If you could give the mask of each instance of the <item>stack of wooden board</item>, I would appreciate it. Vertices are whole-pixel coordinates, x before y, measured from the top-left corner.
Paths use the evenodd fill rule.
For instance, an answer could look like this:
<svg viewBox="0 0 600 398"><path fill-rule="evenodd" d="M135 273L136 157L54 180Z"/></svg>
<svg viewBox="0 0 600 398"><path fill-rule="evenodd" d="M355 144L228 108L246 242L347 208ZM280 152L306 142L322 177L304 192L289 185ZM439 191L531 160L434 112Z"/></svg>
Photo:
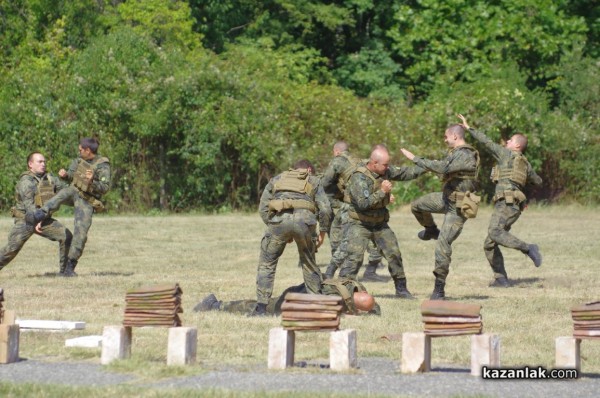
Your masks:
<svg viewBox="0 0 600 398"><path fill-rule="evenodd" d="M473 334L480 334L482 330L482 319L480 314L481 306L476 304L466 304L462 303L438 300L427 300L422 303L421 308L422 318L424 325L424 331L426 335L435 336L447 336Z"/></svg>
<svg viewBox="0 0 600 398"><path fill-rule="evenodd" d="M340 323L340 317L342 310L342 297L336 296L295 293L287 293L284 302L281 307L282 327L287 330L298 330L325 331L338 330Z"/></svg>
<svg viewBox="0 0 600 398"><path fill-rule="evenodd" d="M573 336L577 338L596 339L600 339L600 301L597 301L574 306L571 310L572 317L574 324Z"/></svg>
<svg viewBox="0 0 600 398"><path fill-rule="evenodd" d="M140 327L145 326L162 326L166 327L181 326L181 321L178 314L183 312L181 305L181 297L182 291L178 284L164 284L160 285L148 286L129 290L126 294L126 304L123 325Z"/></svg>

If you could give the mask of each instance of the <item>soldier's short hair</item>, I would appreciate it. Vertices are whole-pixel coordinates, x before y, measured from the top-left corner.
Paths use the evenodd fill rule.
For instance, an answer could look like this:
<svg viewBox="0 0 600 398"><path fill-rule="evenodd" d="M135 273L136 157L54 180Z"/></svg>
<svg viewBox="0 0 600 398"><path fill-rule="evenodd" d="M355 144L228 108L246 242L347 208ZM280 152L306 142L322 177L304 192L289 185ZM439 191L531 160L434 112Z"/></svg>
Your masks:
<svg viewBox="0 0 600 398"><path fill-rule="evenodd" d="M342 152L347 151L348 151L349 147L347 143L344 141L340 141L336 142L333 148L334 150Z"/></svg>
<svg viewBox="0 0 600 398"><path fill-rule="evenodd" d="M298 160L293 166L294 169L308 169L310 168L314 173L315 169L314 166L312 164L309 160L305 159L300 159L302 160Z"/></svg>
<svg viewBox="0 0 600 398"><path fill-rule="evenodd" d="M517 140L521 148L521 152L525 152L526 148L527 150L528 141L527 137L523 134L521 133L517 133L513 135L512 138Z"/></svg>
<svg viewBox="0 0 600 398"><path fill-rule="evenodd" d="M29 167L29 163L33 161L33 157L35 154L39 154L43 156L44 155L40 152L38 151L34 151L30 153L27 158L27 164Z"/></svg>
<svg viewBox="0 0 600 398"><path fill-rule="evenodd" d="M465 137L465 130L463 126L459 124L453 124L447 128L447 130L456 135L461 139L464 139Z"/></svg>
<svg viewBox="0 0 600 398"><path fill-rule="evenodd" d="M92 153L96 154L100 144L98 140L96 138L92 137L84 137L86 138L81 138L79 144L83 149L89 149Z"/></svg>

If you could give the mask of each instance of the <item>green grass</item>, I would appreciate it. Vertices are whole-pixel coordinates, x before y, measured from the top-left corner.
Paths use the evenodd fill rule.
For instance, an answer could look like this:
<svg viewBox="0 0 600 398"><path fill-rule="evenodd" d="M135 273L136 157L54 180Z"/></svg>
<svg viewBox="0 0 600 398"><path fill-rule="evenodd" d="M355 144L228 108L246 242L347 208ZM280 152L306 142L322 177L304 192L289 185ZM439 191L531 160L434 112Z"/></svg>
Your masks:
<svg viewBox="0 0 600 398"><path fill-rule="evenodd" d="M64 339L101 333L104 326L122 323L126 290L141 285L178 282L183 290L183 325L198 327L198 365L173 369L165 367L167 329L134 329L132 359L108 367L114 371L132 373L152 380L201 372L223 366L266 365L268 330L279 325L279 318L251 318L218 312L194 313L191 308L209 293L215 293L220 300L255 299L255 279L260 240L265 228L257 214L229 214L210 216L95 216L86 248L77 268L78 278L60 278L52 276L58 269L56 243L33 236L14 261L0 272L0 285L5 291L4 307L16 311L18 318L86 321L86 330L60 333L21 332L20 357L45 361L82 361L99 363L100 349L65 348ZM571 207L529 208L514 227L513 232L526 241L539 243L544 259L543 267L535 268L527 257L517 251L503 250L509 278L517 283L509 289L492 289L487 286L493 276L481 249L492 209L483 207L477 219L468 221L462 235L453 246L453 260L446 287L446 295L454 300L481 304L485 332L497 333L501 338L501 362L503 366L554 366L554 339L572 334L570 306L599 299L600 212L592 208ZM401 340L394 338L404 332L422 330L419 307L422 300L427 299L433 288L433 261L434 241L422 242L416 238L419 227L407 207L393 212L390 223L399 240L410 290L419 300L396 300L392 283L365 283L382 307L382 317L344 317L341 327L357 329L359 357L384 357L400 362ZM470 339L464 336L433 340L432 363L470 367ZM297 251L292 243L281 258L275 283L275 293L303 280L297 264ZM296 360L328 359L327 336L298 333ZM582 372L600 373L600 343L585 340L582 344ZM0 243L6 240L12 219L0 218ZM327 265L330 255L328 240L317 255L318 264ZM68 226L72 226L72 218L59 217Z"/></svg>

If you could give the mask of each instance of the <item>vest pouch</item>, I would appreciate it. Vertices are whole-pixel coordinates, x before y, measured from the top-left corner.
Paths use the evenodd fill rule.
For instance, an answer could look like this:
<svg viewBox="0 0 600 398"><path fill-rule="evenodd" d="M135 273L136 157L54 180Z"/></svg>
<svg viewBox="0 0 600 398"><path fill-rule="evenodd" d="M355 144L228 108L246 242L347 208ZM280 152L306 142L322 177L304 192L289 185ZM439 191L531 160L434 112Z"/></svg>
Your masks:
<svg viewBox="0 0 600 398"><path fill-rule="evenodd" d="M100 213L105 211L105 207L103 203L99 199L93 198L88 202L92 205L95 213Z"/></svg>
<svg viewBox="0 0 600 398"><path fill-rule="evenodd" d="M514 200L513 191L507 191L504 191L504 195L505 203L508 204L512 205L514 202Z"/></svg>
<svg viewBox="0 0 600 398"><path fill-rule="evenodd" d="M475 218L477 214L481 197L469 191L466 191L461 203L460 208L463 215L467 218Z"/></svg>
<svg viewBox="0 0 600 398"><path fill-rule="evenodd" d="M73 182L72 180L73 185L83 192L88 192L91 181L86 178L87 170L93 170L91 166L87 162L80 160L76 170L73 176Z"/></svg>

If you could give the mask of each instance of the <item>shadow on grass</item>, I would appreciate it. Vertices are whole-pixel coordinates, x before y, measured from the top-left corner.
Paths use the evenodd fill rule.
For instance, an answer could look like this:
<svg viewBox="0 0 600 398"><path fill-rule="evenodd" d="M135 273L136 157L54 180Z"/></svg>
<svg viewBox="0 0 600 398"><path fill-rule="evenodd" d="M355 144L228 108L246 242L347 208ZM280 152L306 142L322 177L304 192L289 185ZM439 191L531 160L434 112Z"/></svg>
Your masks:
<svg viewBox="0 0 600 398"><path fill-rule="evenodd" d="M528 278L522 278L510 279L510 282L511 286L518 286L522 287L526 286L530 286L536 283L541 283L543 279L536 277L530 277Z"/></svg>
<svg viewBox="0 0 600 398"><path fill-rule="evenodd" d="M109 276L121 276L125 277L134 275L134 272L126 272L128 273L120 272L93 272L87 275L92 276L102 276L100 277ZM58 273L52 272L48 272L41 274L31 274L26 277L28 278L63 278L63 276ZM78 272L79 277L85 277L86 274L79 274Z"/></svg>

